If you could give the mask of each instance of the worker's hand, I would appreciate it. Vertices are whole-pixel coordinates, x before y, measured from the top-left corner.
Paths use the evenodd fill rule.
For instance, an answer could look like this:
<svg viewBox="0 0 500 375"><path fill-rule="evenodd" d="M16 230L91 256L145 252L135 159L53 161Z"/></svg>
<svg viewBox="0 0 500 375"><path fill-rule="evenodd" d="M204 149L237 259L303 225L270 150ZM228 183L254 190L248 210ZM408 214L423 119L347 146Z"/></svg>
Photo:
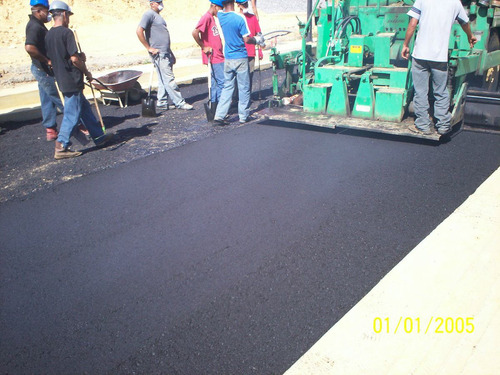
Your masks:
<svg viewBox="0 0 500 375"><path fill-rule="evenodd" d="M155 48L151 47L149 47L148 50L148 52L154 56L158 54L159 52L159 50Z"/></svg>
<svg viewBox="0 0 500 375"><path fill-rule="evenodd" d="M477 38L473 35L470 35L472 36L468 38L468 40L470 44L470 48L472 49L477 42Z"/></svg>
<svg viewBox="0 0 500 375"><path fill-rule="evenodd" d="M263 49L265 46L265 40L262 34L261 33L257 33L259 34L255 35L256 44L262 47Z"/></svg>
<svg viewBox="0 0 500 375"><path fill-rule="evenodd" d="M169 57L173 66L174 65L176 64L176 58L174 54L172 53L174 52L172 52L170 57Z"/></svg>
<svg viewBox="0 0 500 375"><path fill-rule="evenodd" d="M212 48L210 47L203 47L202 51L204 51L202 52L208 55L212 53Z"/></svg>
<svg viewBox="0 0 500 375"><path fill-rule="evenodd" d="M79 55L80 59L84 62L86 62L86 56L84 52L80 52Z"/></svg>
<svg viewBox="0 0 500 375"><path fill-rule="evenodd" d="M410 55L410 50L408 46L403 45L403 49L402 50L401 55L403 59L408 60Z"/></svg>
<svg viewBox="0 0 500 375"><path fill-rule="evenodd" d="M90 83L91 82L93 78L91 72L89 71L88 70L85 74L86 77L88 82Z"/></svg>

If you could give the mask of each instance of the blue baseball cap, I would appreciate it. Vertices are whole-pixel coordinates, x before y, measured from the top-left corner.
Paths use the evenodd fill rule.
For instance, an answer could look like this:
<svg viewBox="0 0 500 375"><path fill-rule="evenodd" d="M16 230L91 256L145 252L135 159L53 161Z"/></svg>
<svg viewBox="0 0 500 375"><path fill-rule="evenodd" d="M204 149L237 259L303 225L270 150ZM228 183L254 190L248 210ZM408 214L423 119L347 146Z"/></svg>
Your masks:
<svg viewBox="0 0 500 375"><path fill-rule="evenodd" d="M44 6L44 7L49 8L49 4L48 0L30 0L30 6L35 6L39 5Z"/></svg>
<svg viewBox="0 0 500 375"><path fill-rule="evenodd" d="M241 4L247 3L249 1L247 0L236 0L236 3Z"/></svg>
<svg viewBox="0 0 500 375"><path fill-rule="evenodd" d="M221 7L223 7L222 0L210 0L211 3Z"/></svg>

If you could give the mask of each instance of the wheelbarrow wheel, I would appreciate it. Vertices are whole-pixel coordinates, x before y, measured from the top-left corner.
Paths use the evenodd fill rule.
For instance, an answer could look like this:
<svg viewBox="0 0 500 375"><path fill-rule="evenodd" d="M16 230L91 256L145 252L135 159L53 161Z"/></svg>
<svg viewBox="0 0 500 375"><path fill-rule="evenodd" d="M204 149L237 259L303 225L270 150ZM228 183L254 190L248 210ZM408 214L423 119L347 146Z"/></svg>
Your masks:
<svg viewBox="0 0 500 375"><path fill-rule="evenodd" d="M139 82L135 82L134 86L130 89L128 93L129 97L129 100L133 102L140 102L143 96L143 91L141 86Z"/></svg>

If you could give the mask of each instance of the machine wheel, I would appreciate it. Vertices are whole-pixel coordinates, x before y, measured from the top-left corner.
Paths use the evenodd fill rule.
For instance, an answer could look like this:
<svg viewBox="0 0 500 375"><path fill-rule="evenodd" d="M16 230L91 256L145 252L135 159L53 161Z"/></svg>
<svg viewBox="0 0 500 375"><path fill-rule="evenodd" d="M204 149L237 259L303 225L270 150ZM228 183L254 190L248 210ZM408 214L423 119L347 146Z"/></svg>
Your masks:
<svg viewBox="0 0 500 375"><path fill-rule="evenodd" d="M483 78L483 89L490 92L494 92L498 91L499 87L500 71L499 66L494 67L490 69L484 73ZM497 30L493 30L491 34L488 42L487 51L489 52L496 51L500 49L500 40L499 35Z"/></svg>
<svg viewBox="0 0 500 375"><path fill-rule="evenodd" d="M500 98L500 87L499 83L500 75L499 65L486 71L482 76L476 76L476 79L471 80L472 85L470 87L467 94L467 99L465 109L465 121L468 129L480 129L483 131L494 132L496 133L500 131L500 106L498 105ZM498 30L492 30L487 47L488 52L496 51L500 49L500 42Z"/></svg>

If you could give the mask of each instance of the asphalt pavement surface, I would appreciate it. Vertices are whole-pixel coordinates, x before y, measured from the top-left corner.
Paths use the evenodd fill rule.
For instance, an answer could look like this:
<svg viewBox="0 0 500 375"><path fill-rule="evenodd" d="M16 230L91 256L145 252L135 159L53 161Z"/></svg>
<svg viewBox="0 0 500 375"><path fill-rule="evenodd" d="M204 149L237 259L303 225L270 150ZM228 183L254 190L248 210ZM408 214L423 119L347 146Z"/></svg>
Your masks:
<svg viewBox="0 0 500 375"><path fill-rule="evenodd" d="M1 157L0 250L0 369L1 373L102 374L138 373L199 374L271 374L284 372L391 269L461 203L500 165L499 136L463 131L447 143L435 143L348 131L336 131L268 121L218 128L206 123L202 106L206 99L206 83L181 88L187 100L198 108L191 112L172 110L153 120L140 117L140 104L124 109L114 106L102 108L106 123L118 134L115 144L101 151L87 146L86 154L72 160L53 161L53 144L45 141L40 123L2 125L8 130L0 136ZM267 71L264 87L270 87Z"/></svg>

